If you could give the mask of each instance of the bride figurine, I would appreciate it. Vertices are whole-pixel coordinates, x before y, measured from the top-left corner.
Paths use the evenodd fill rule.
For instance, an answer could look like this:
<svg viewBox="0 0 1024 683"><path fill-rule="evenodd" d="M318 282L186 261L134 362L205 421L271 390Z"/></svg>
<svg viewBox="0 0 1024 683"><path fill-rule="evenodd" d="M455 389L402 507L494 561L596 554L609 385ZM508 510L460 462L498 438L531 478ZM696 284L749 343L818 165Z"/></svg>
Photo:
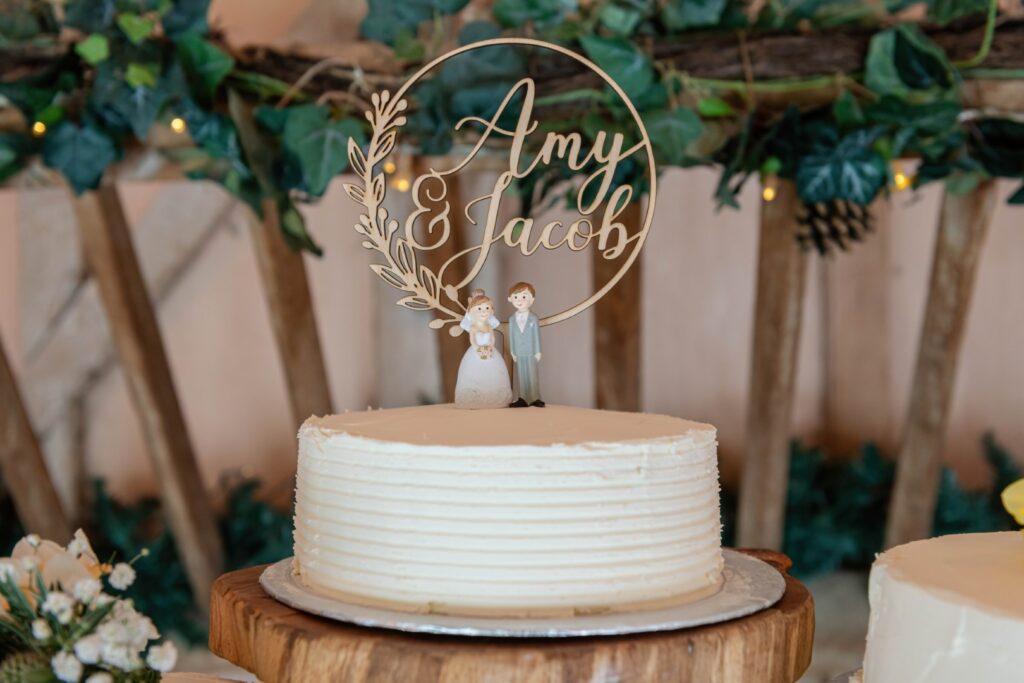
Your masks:
<svg viewBox="0 0 1024 683"><path fill-rule="evenodd" d="M460 364L455 393L455 404L457 408L472 409L502 408L509 405L512 395L508 370L497 344L495 330L501 322L495 317L492 300L480 289L472 291L466 315L459 325L469 333L470 344Z"/></svg>

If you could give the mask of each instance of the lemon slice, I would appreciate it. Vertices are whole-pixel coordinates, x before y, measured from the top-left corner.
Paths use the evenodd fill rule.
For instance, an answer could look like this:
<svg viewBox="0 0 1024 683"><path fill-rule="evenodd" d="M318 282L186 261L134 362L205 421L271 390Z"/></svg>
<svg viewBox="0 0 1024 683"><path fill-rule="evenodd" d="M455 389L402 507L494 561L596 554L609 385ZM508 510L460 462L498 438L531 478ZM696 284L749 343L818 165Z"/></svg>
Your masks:
<svg viewBox="0 0 1024 683"><path fill-rule="evenodd" d="M1002 493L1002 502L1006 508L1018 523L1024 525L1024 478L1007 487Z"/></svg>

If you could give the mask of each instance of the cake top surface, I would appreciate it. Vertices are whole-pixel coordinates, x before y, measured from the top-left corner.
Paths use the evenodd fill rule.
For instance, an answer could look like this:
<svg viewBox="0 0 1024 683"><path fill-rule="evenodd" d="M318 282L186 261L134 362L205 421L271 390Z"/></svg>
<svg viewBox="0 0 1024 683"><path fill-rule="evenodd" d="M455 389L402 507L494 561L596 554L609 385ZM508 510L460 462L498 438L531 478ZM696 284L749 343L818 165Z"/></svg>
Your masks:
<svg viewBox="0 0 1024 683"><path fill-rule="evenodd" d="M883 566L894 579L912 583L927 590L951 597L958 602L967 602L983 609L1024 618L1024 537L1018 532L1000 532L951 535L914 542L892 548L880 556L875 564Z"/></svg>
<svg viewBox="0 0 1024 683"><path fill-rule="evenodd" d="M616 443L681 437L686 435L714 437L715 428L710 425L663 415L609 411L550 405L544 408L481 410L465 410L447 404L345 413L323 417L310 417L304 425L330 433L340 433L383 441L429 446L500 446L519 445L542 446L557 444Z"/></svg>

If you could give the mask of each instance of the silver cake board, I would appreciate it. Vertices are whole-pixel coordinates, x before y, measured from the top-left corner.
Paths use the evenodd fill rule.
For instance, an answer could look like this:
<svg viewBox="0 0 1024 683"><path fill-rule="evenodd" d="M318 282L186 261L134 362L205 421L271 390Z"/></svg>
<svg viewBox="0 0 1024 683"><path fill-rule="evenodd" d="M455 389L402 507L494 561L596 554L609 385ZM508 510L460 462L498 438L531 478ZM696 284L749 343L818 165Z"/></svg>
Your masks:
<svg viewBox="0 0 1024 683"><path fill-rule="evenodd" d="M333 620L362 626L417 633L477 637L528 638L553 638L621 635L682 629L719 623L746 616L770 607L783 597L786 587L785 579L778 571L763 561L730 549L723 549L724 563L722 588L715 594L693 602L663 609L551 618L504 618L453 616L428 613L418 614L355 604L314 592L300 583L294 575L292 557L267 567L259 580L264 590L275 599L295 609Z"/></svg>

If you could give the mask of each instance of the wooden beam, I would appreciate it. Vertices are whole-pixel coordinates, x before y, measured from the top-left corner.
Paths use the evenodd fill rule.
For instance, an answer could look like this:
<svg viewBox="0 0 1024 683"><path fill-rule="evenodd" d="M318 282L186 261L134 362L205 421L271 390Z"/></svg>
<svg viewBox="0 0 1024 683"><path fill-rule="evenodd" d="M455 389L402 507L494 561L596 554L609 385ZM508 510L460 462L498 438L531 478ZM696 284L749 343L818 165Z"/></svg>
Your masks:
<svg viewBox="0 0 1024 683"><path fill-rule="evenodd" d="M981 251L997 198L997 182L991 178L966 195L958 196L946 192L943 199L923 325L920 335L910 400L897 465L896 479L886 533L886 543L888 547L927 537L932 529L942 463L942 451L955 376Z"/></svg>
<svg viewBox="0 0 1024 683"><path fill-rule="evenodd" d="M438 248L422 253L423 263L435 273L452 257L466 248L465 231L465 218L460 175L446 176L447 188L446 200L450 203L449 216L451 232L448 240ZM462 335L453 338L447 331L436 333L442 381L443 401L454 402L458 369L468 344L466 337ZM451 264L445 272L445 283L453 284L462 280L466 274L467 260L464 258ZM419 226L425 226L433 216L443 208L443 202L431 200L426 192L422 192L421 201L430 211L419 220ZM416 156L413 160L413 178L428 173L431 165L429 157ZM488 292L497 306L503 301L502 292ZM433 239L424 232L417 232L424 244L433 244ZM503 344L503 352L507 353L508 344ZM437 188L430 186L431 191ZM461 303L466 306L467 301Z"/></svg>
<svg viewBox="0 0 1024 683"><path fill-rule="evenodd" d="M738 546L782 549L788 476L791 417L794 400L797 357L808 259L796 242L798 198L795 186L791 181L780 181L775 201L763 203L761 212L756 295L745 457L742 477L737 539Z"/></svg>
<svg viewBox="0 0 1024 683"><path fill-rule="evenodd" d="M615 286L593 306L593 321L595 352L595 402L598 409L630 411L640 411L640 377L642 293L642 259L638 259ZM625 255L613 260L604 259L596 246L592 252L592 290L596 291L612 278L620 268ZM619 220L634 235L643 221L643 202L635 201L626 206Z"/></svg>
<svg viewBox="0 0 1024 683"><path fill-rule="evenodd" d="M303 255L289 248L281 234L277 203L271 199L263 202L263 221L253 214L253 241L277 347L285 377L293 425L296 430L311 415L323 416L332 413L330 392Z"/></svg>
<svg viewBox="0 0 1024 683"><path fill-rule="evenodd" d="M70 541L72 530L48 471L37 439L33 431L10 363L0 339L0 472L5 487L10 494L22 525L29 531L60 543Z"/></svg>
<svg viewBox="0 0 1024 683"><path fill-rule="evenodd" d="M825 344L826 382L824 395L825 417L824 443L831 453L852 454L866 441L874 442L891 454L890 364L889 341L890 248L889 199L879 199L871 207L875 231L847 252L825 261Z"/></svg>
<svg viewBox="0 0 1024 683"><path fill-rule="evenodd" d="M210 586L223 567L223 552L216 523L202 480L175 390L171 372L156 318L136 257L126 216L115 186L105 185L78 198L75 204L79 230L87 263L100 292L121 366L136 408L161 490L164 513L177 545L197 601L204 609L208 607Z"/></svg>

